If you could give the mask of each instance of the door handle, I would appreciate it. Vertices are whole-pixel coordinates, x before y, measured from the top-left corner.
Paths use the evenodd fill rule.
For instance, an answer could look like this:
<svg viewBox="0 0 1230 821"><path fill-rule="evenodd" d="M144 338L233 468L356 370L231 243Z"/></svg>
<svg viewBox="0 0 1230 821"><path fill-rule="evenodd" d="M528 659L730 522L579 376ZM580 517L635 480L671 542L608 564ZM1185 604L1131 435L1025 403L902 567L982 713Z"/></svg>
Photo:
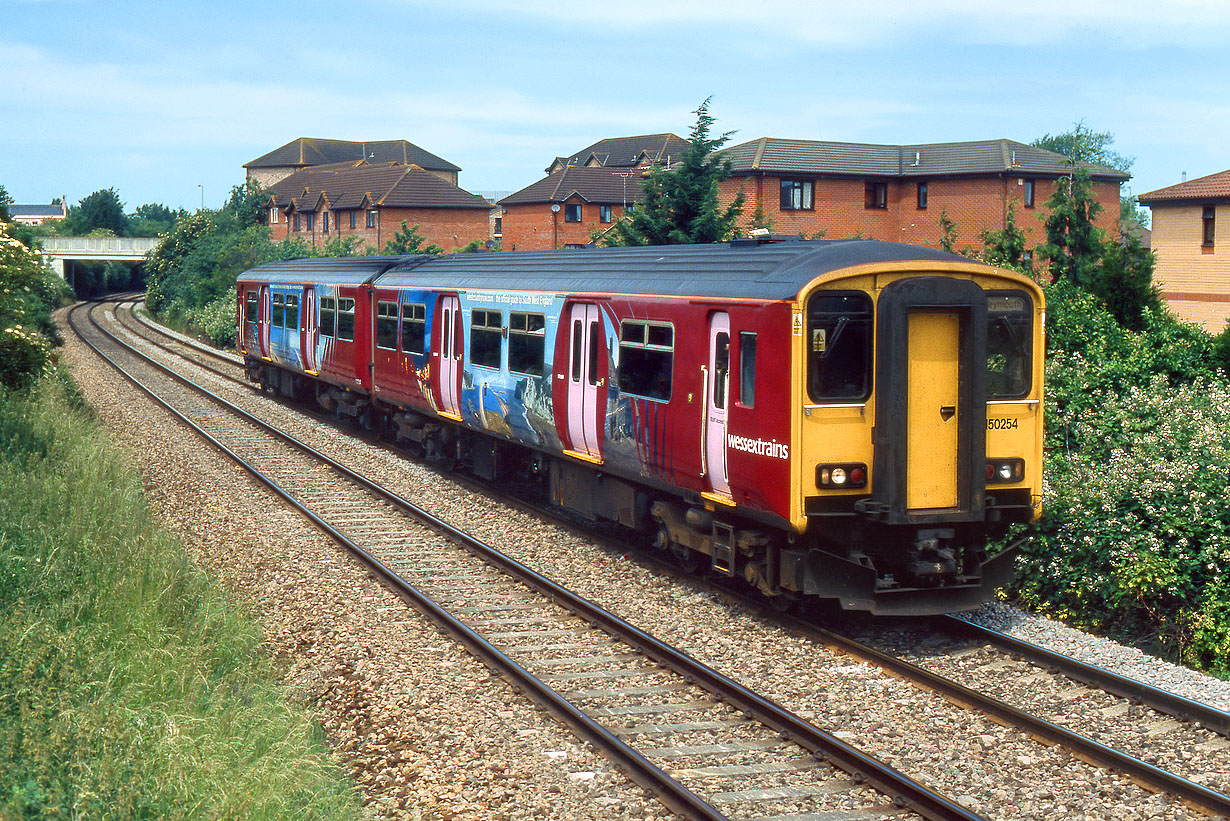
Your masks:
<svg viewBox="0 0 1230 821"><path fill-rule="evenodd" d="M940 414L942 421L947 421L957 414L955 406L942 406L940 409Z"/></svg>

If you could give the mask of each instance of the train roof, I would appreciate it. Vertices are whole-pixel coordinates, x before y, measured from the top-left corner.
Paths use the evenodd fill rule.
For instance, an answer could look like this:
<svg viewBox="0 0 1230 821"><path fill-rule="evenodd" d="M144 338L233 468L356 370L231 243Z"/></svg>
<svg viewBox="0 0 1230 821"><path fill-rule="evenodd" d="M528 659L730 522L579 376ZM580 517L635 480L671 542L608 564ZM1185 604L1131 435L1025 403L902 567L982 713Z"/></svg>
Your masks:
<svg viewBox="0 0 1230 821"><path fill-rule="evenodd" d="M394 265L426 257L390 256L374 256L322 258L303 258L270 262L244 272L237 277L237 282L303 283L347 285L360 285L369 283L382 273Z"/></svg>
<svg viewBox="0 0 1230 821"><path fill-rule="evenodd" d="M415 287L465 290L478 289L564 293L650 294L667 296L775 300L793 300L815 277L845 268L872 263L917 262L972 263L968 258L928 248L869 240L759 242L753 239L719 244L577 249L562 251L465 254L407 260L380 274L375 284L382 287Z"/></svg>
<svg viewBox="0 0 1230 821"><path fill-rule="evenodd" d="M875 263L930 262L975 264L967 258L930 248L871 240L777 241L738 240L719 244L577 249L561 251L478 253L444 255L308 258L265 263L238 276L237 281L355 285L453 290L531 291L574 294L631 294L734 299L790 300L818 276L851 267Z"/></svg>

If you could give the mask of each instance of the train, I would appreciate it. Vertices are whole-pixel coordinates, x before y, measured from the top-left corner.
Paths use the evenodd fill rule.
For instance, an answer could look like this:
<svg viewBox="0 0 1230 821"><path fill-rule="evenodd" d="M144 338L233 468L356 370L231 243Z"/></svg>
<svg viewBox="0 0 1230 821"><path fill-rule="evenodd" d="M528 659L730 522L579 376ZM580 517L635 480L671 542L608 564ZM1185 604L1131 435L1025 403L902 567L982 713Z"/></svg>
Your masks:
<svg viewBox="0 0 1230 821"><path fill-rule="evenodd" d="M536 481L554 504L588 520L614 522L691 569L737 578L782 603L824 600L842 609L881 615L925 615L971 608L1011 580L1017 542L1001 548L1012 526L1039 517L1042 478L1044 297L1030 277L939 250L872 240L811 240L758 237L717 244L431 255L296 259L263 264L237 277L237 342L249 379L266 391L312 403L336 416L379 431L427 460L493 481Z"/></svg>

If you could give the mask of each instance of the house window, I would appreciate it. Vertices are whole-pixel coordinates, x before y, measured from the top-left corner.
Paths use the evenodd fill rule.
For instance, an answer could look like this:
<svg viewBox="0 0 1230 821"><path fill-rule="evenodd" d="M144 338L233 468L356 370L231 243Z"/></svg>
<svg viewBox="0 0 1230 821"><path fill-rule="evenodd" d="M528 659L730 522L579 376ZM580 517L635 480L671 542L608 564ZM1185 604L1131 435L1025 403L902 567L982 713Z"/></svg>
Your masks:
<svg viewBox="0 0 1230 821"><path fill-rule="evenodd" d="M538 376L543 375L544 369L545 337L545 315L539 314L512 312L510 316L509 335L509 371Z"/></svg>
<svg viewBox="0 0 1230 821"><path fill-rule="evenodd" d="M378 211L374 209L367 211L366 220L366 228L373 228L377 227Z"/></svg>
<svg viewBox="0 0 1230 821"><path fill-rule="evenodd" d="M297 212L293 216L293 231L297 232L301 230L301 223L300 216Z"/></svg>
<svg viewBox="0 0 1230 821"><path fill-rule="evenodd" d="M928 206L928 183L924 181L917 182L917 208L920 210L925 210Z"/></svg>
<svg viewBox="0 0 1230 821"><path fill-rule="evenodd" d="M1024 208L1035 208L1035 180L1028 179L1024 181Z"/></svg>
<svg viewBox="0 0 1230 821"><path fill-rule="evenodd" d="M494 220L494 227L493 234L498 237L502 235L502 217L496 217Z"/></svg>
<svg viewBox="0 0 1230 821"><path fill-rule="evenodd" d="M398 313L398 304L393 301L379 301L377 305L376 334L376 345L380 348L394 351L397 347Z"/></svg>
<svg viewBox="0 0 1230 821"><path fill-rule="evenodd" d="M330 223L329 212L322 213L322 231L327 234L330 230Z"/></svg>
<svg viewBox="0 0 1230 821"><path fill-rule="evenodd" d="M355 319L355 300L351 298L338 298L337 339L341 341L354 341Z"/></svg>
<svg viewBox="0 0 1230 821"><path fill-rule="evenodd" d="M500 367L502 341L502 315L500 311L473 309L471 320L470 351L472 364L496 369Z"/></svg>
<svg viewBox="0 0 1230 821"><path fill-rule="evenodd" d="M308 213L304 215L305 217L305 230L312 231L314 227L314 213Z"/></svg>
<svg viewBox="0 0 1230 821"><path fill-rule="evenodd" d="M887 209L887 183L883 182L865 182L865 209Z"/></svg>
<svg viewBox="0 0 1230 821"><path fill-rule="evenodd" d="M402 351L407 353L424 354L426 349L426 337L425 304L407 304L402 307Z"/></svg>
<svg viewBox="0 0 1230 821"><path fill-rule="evenodd" d="M624 321L621 326L618 367L618 384L621 392L657 400L670 400L673 371L673 329L672 325L637 321Z"/></svg>
<svg viewBox="0 0 1230 821"><path fill-rule="evenodd" d="M1215 234L1215 207L1211 206L1203 207L1202 218L1202 243L1205 248L1211 248L1214 246Z"/></svg>
<svg viewBox="0 0 1230 821"><path fill-rule="evenodd" d="M272 225L278 223L279 219L279 209L275 207L271 207L269 210L269 221Z"/></svg>
<svg viewBox="0 0 1230 821"><path fill-rule="evenodd" d="M599 217L601 223L608 223L612 222L612 207L609 205L599 205Z"/></svg>
<svg viewBox="0 0 1230 821"><path fill-rule="evenodd" d="M781 179L780 184L780 210L813 210L813 180L803 180Z"/></svg>
<svg viewBox="0 0 1230 821"><path fill-rule="evenodd" d="M319 331L322 336L334 337L336 328L336 302L335 298L327 297L321 297L319 303L320 307L319 326Z"/></svg>
<svg viewBox="0 0 1230 821"><path fill-rule="evenodd" d="M356 210L349 210L349 229L356 229Z"/></svg>
<svg viewBox="0 0 1230 821"><path fill-rule="evenodd" d="M565 222L581 222L581 203L566 203L564 207Z"/></svg>

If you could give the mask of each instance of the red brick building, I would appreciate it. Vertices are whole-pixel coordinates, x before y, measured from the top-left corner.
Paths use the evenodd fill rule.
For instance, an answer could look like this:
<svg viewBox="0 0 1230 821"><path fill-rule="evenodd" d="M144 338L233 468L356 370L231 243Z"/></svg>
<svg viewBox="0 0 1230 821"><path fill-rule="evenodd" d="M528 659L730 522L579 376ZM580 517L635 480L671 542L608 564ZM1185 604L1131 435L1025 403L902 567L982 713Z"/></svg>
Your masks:
<svg viewBox="0 0 1230 821"><path fill-rule="evenodd" d="M269 223L274 241L298 238L317 248L336 238L358 237L366 248L380 249L393 238L404 220L409 226L417 225L427 244L436 244L450 252L475 240L485 243L491 239L491 203L417 166L390 162L373 164L357 161L312 167L294 173L270 187Z"/></svg>
<svg viewBox="0 0 1230 821"><path fill-rule="evenodd" d="M402 165L416 165L454 185L458 184L459 167L405 140L383 140L363 142L333 139L309 138L298 138L244 165L247 179L257 182L264 187L270 187L296 172L311 167L365 161L372 164L395 163Z"/></svg>
<svg viewBox="0 0 1230 821"><path fill-rule="evenodd" d="M605 233L627 210L643 200L642 182L645 171L641 168L573 167L567 166L498 202L503 211L501 248L506 251L527 250L546 250L587 245L598 235Z"/></svg>
<svg viewBox="0 0 1230 821"><path fill-rule="evenodd" d="M742 219L746 230L759 206L774 233L792 233L836 239L856 236L937 247L944 235L940 222L943 213L957 226L956 248L981 247L983 230L1003 230L1009 204L1015 204L1017 226L1024 231L1028 250L1045 241L1045 203L1071 171L1071 162L1063 155L1009 140L903 145L882 145L762 138L725 149L722 153L732 162L733 177L722 184L721 199L728 205L741 189L747 196ZM1115 169L1084 165L1091 172L1094 194L1103 210L1097 222L1114 237L1119 213L1119 187L1130 176Z"/></svg>

